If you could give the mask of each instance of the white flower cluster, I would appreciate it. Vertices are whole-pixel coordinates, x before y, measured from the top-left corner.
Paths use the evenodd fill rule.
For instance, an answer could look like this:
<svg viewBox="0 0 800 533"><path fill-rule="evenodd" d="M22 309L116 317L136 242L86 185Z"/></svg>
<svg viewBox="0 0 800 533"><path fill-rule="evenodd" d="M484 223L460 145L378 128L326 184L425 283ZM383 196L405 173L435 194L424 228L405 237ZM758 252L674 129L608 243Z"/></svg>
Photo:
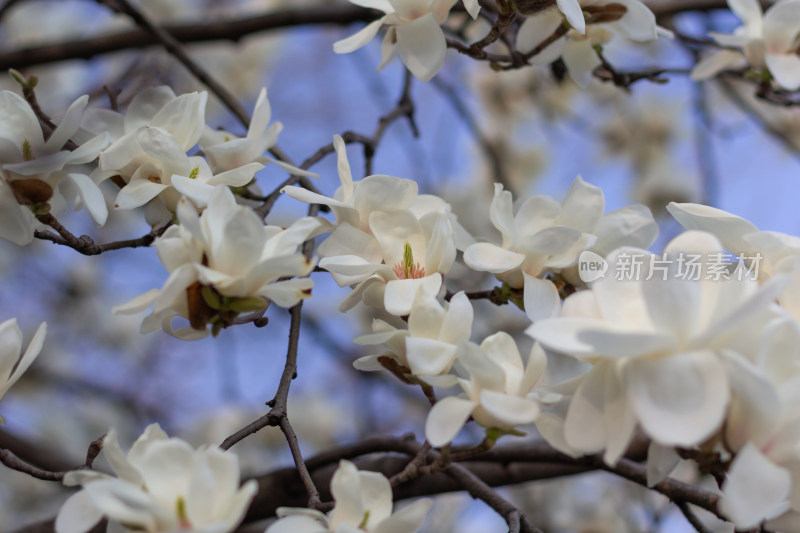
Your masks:
<svg viewBox="0 0 800 533"><path fill-rule="evenodd" d="M143 321L142 332L162 329L184 339L199 338L228 326L240 313L264 311L271 301L286 308L309 296L313 283L307 277L315 263L296 251L301 243L327 231L330 224L319 218L303 218L287 228L267 225L248 207L239 205L230 188L248 186L265 163L272 162L297 175L314 175L264 155L275 143L283 125L270 123L271 113L265 90L261 91L246 135L240 138L225 130L213 130L205 124L206 92L176 95L169 87L155 87L136 95L124 113L98 108L86 109L88 97L76 99L53 131L44 131L30 103L8 90L0 94L0 237L22 245L32 242L35 229L49 231L42 217L67 202L86 208L99 226L105 223L109 214L100 184L111 177L119 188L114 203L115 209L145 208L145 219L158 230L170 225L156 241L156 249L170 276L161 291L154 289L115 310L122 313L140 312L153 304L153 313ZM174 317L187 319L190 327L173 327ZM187 155L198 144L203 155Z"/></svg>
<svg viewBox="0 0 800 533"><path fill-rule="evenodd" d="M535 64L547 65L560 58L564 61L572 78L582 87L588 85L593 70L603 63L595 48L604 44L617 34L639 42L652 41L661 36L671 36L670 32L656 25L655 16L645 4L638 0L559 0L550 3L555 9L537 9L521 26L517 35L517 49L524 53L538 50L531 60ZM384 25L389 26L384 36L379 70L399 56L410 72L421 81L429 81L444 65L447 46L446 34L442 29L456 0L349 0L354 4L382 11L386 14L351 36L335 43L333 48L336 53L347 53L355 51L368 43ZM478 17L480 6L477 0L463 0L464 8L474 20ZM550 39L563 26L569 29L555 39ZM547 7L548 2L533 2ZM519 9L526 12L520 4Z"/></svg>
<svg viewBox="0 0 800 533"><path fill-rule="evenodd" d="M731 10L743 23L731 35L716 33L710 35L723 49L708 56L695 66L692 73L693 80L702 80L710 78L724 71L748 67L773 80L781 88L792 91L800 89L800 58L797 54L798 38L800 31L800 3L796 0L781 0L773 4L764 12L758 0L728 0L728 5Z"/></svg>

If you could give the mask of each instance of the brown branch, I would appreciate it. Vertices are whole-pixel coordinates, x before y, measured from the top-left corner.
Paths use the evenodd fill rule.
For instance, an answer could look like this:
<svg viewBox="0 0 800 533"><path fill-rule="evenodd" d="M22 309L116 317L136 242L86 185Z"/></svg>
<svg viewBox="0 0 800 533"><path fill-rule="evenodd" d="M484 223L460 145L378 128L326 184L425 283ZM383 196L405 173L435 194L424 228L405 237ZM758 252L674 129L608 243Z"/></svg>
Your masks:
<svg viewBox="0 0 800 533"><path fill-rule="evenodd" d="M374 20L380 16L380 12L346 4L296 8L290 8L258 15L220 21L208 21L192 24L164 25L163 29L178 41L184 43L191 43L215 41L237 41L250 34L272 30L307 25L343 25ZM92 38L24 48L0 54L0 71L12 68L22 69L37 65L75 59L89 59L96 56L126 50L150 47L154 44L150 32L142 28Z"/></svg>
<svg viewBox="0 0 800 533"><path fill-rule="evenodd" d="M13 470L27 474L37 479L48 481L54 481L61 482L67 472L79 469L90 469L95 459L102 449L102 442L104 435L91 443L88 449L85 463L81 467L56 471L46 470L30 464L21 459L9 449L0 448L0 463Z"/></svg>
<svg viewBox="0 0 800 533"><path fill-rule="evenodd" d="M237 118L246 129L250 124L250 116L232 94L205 70L189 57L178 40L166 30L158 26L146 15L127 0L96 0L100 3L109 5L113 8L118 8L127 15L139 26L149 34L157 39L165 49L185 66L191 74L210 89L219 99Z"/></svg>
<svg viewBox="0 0 800 533"><path fill-rule="evenodd" d="M292 454L297 472L304 485L308 498L306 506L313 508L317 508L321 502L319 493L310 475L302 456L296 436L287 416L288 394L292 380L296 377L301 317L302 301L290 309L291 319L286 361L275 396L267 405L271 408L267 414L225 439L220 448L227 450L248 436L268 426L279 427L284 434Z"/></svg>
<svg viewBox="0 0 800 533"><path fill-rule="evenodd" d="M36 215L37 220L54 229L57 234L47 231L35 230L34 238L50 241L56 244L67 246L86 256L98 255L107 251L129 248L144 247L150 246L156 238L166 230L166 226L157 231L153 231L139 238L100 244L95 243L89 235L76 236L67 229L50 213Z"/></svg>

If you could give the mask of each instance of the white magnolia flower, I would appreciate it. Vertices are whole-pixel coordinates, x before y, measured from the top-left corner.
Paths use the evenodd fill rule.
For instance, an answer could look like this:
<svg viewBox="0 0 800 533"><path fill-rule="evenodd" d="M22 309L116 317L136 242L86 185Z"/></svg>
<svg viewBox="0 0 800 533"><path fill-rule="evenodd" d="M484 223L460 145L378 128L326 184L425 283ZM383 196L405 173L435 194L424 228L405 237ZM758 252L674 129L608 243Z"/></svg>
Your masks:
<svg viewBox="0 0 800 533"><path fill-rule="evenodd" d="M78 132L83 111L88 101L88 96L82 96L72 103L61 121L46 141L38 119L28 103L21 96L9 91L1 91L0 96L0 237L22 245L32 242L36 221L30 209L54 201L63 203L65 199L77 207L84 206L98 225L105 224L108 212L102 193L95 182L88 176L69 167L93 161L108 143L108 134L103 133L88 140L74 150L65 150L64 146Z"/></svg>
<svg viewBox="0 0 800 533"><path fill-rule="evenodd" d="M388 344L390 351L384 354L366 356L354 361L354 367L360 370L370 371L383 369L379 358L390 357L416 376L438 376L448 372L456 358L458 344L469 340L471 334L473 318L473 308L464 291L456 293L445 308L437 300L421 290L417 295L408 317L408 329L399 329L378 318L373 321L373 333L356 338L355 343L363 345Z"/></svg>
<svg viewBox="0 0 800 533"><path fill-rule="evenodd" d="M438 401L431 409L425 425L425 436L432 446L439 447L446 445L452 440L471 416L481 426L503 432L514 433L517 426L532 423L539 414L538 396L532 390L545 371L546 359L544 352L538 344L533 347L526 363L524 363L515 342L511 336L501 331L486 338L479 346L471 342L461 343L458 359L469 375L469 380L460 377L458 381L465 393L460 396L451 396Z"/></svg>
<svg viewBox="0 0 800 533"><path fill-rule="evenodd" d="M696 65L692 72L692 78L696 80L708 79L727 69L740 68L748 64L755 69L767 69L781 88L794 91L800 88L800 58L797 54L797 36L800 31L800 0L784 0L774 3L764 14L758 0L728 0L728 6L745 23L736 29L732 35L712 33L712 38L722 46L739 48L741 52L725 49L708 56Z"/></svg>
<svg viewBox="0 0 800 533"><path fill-rule="evenodd" d="M579 5L576 0L565 2L559 1L559 7L565 13L573 28L564 36L556 40L531 59L532 64L548 65L560 57L564 60L570 75L577 84L585 88L590 82L594 69L601 65L601 61L594 49L595 45L602 45L618 34L635 41L644 42L654 40L667 33L657 26L654 14L647 6L638 0L582 0ZM552 35L563 23L562 14L555 10L546 10L534 16L527 18L521 26L517 35L517 48L522 52L531 51ZM594 11L599 22L585 27L583 10ZM580 16L580 23L576 25L561 4L569 4L570 12L575 11L575 17Z"/></svg>
<svg viewBox="0 0 800 533"><path fill-rule="evenodd" d="M604 215L605 200L601 190L577 177L561 205L549 196L535 195L525 201L514 214L511 193L503 190L502 185L496 184L490 215L493 225L502 233L502 242L500 246L490 243L480 243L470 246L464 253L464 260L471 269L494 273L498 279L513 288L524 288L524 301L526 313L532 321L556 315L560 307L560 296L552 281L540 279L548 272L561 272L575 265L581 252L590 248L603 256L613 249L625 245L647 247L654 241L657 233L657 226L649 211L644 206L629 206Z"/></svg>
<svg viewBox="0 0 800 533"><path fill-rule="evenodd" d="M57 533L81 533L91 530L104 516L123 531L143 531L149 533L188 531L208 533L226 533L234 530L243 518L249 504L257 490L257 484L253 479L239 487L239 467L236 455L213 447L203 447L195 450L186 442L176 438L169 438L157 424L151 424L136 441L127 455L123 453L113 429L103 439L103 453L117 477L87 470L68 472L64 478L64 484L70 486L81 485L82 489L65 502L57 517L55 527Z"/></svg>
<svg viewBox="0 0 800 533"><path fill-rule="evenodd" d="M414 533L419 530L432 503L430 499L420 499L392 514L393 500L391 487L387 478L378 472L359 471L353 463L342 459L331 481L331 493L335 503L334 509L327 515L315 510L290 508L278 508L277 513L280 518L266 530L266 533L324 533L328 532L345 533Z"/></svg>
<svg viewBox="0 0 800 533"><path fill-rule="evenodd" d="M297 200L330 206L337 220L336 229L318 248L321 257L320 266L329 271L340 286L357 285L339 309L345 311L362 300L369 305L385 307L392 315L408 315L420 287L431 297L437 297L442 286L442 275L449 271L455 259L457 249L463 249L472 239L459 224L446 201L431 195L419 195L416 181L383 175L368 176L359 182L353 181L342 137L334 136L334 143L338 156L338 167L341 184L332 199L296 186L286 187L282 191Z"/></svg>
<svg viewBox="0 0 800 533"><path fill-rule="evenodd" d="M22 333L18 327L16 317L0 323L0 400L33 362L41 351L46 331L46 323L41 324L22 355ZM0 423L5 422L0 415Z"/></svg>
<svg viewBox="0 0 800 533"><path fill-rule="evenodd" d="M250 126L254 137L234 142L225 149L210 147L219 160L209 158L211 165L201 156L188 156L186 152L198 143L205 128L205 110L208 93L198 92L177 96L167 87L159 87L142 92L133 99L124 116L110 110L95 110L86 127L107 128L117 139L100 157L99 179L104 179L117 174L127 183L119 192L114 206L121 209L131 209L148 204L147 220L154 225L170 219L182 194L191 198L198 207L205 207L215 186L219 184L237 187L247 185L263 166L256 154L252 159L244 160L264 142L273 141L279 129L261 133L269 119L269 105L260 100L260 107Z"/></svg>
<svg viewBox="0 0 800 533"><path fill-rule="evenodd" d="M408 69L421 81L429 81L443 66L446 53L446 39L440 25L444 23L456 0L349 0L354 4L383 11L385 15L367 26L357 33L334 44L334 52L339 53L350 53L362 47L372 39L383 25L390 26L385 35L382 47L382 61L378 68L382 68L399 55ZM477 18L480 7L477 0L464 0L465 6L473 18Z"/></svg>
<svg viewBox="0 0 800 533"><path fill-rule="evenodd" d="M306 171L264 155L267 150L274 146L283 127L282 123L276 122L270 125L271 115L271 107L267 98L266 88L262 88L257 99L249 127L244 138L224 130L216 130L206 126L199 140L199 144L211 167L216 172L230 171L254 163L264 163L273 162L294 174L316 176L316 174Z"/></svg>
<svg viewBox="0 0 800 533"><path fill-rule="evenodd" d="M542 321L530 327L526 332L547 347L594 365L588 373L567 384L573 394L563 422L565 443L577 453L595 453L605 449L605 460L613 464L624 452L638 424L657 443L664 446L695 447L713 435L725 421L732 388L739 375L732 367L739 358L754 360L758 349L758 340L765 326L778 313L773 301L785 286L785 278L777 277L762 286L750 276L742 275L742 264L726 278L713 276L710 261L695 273L679 274L686 264L680 254L696 254L706 258L722 252L722 245L711 234L691 231L678 236L666 247L664 258L631 249L620 249L609 257L609 275L595 282L590 290L580 291L565 299L562 317ZM641 271L632 270L628 277L626 268L641 263Z"/></svg>
<svg viewBox="0 0 800 533"><path fill-rule="evenodd" d="M740 256L745 260L757 264L759 278L766 278L779 271L789 271L794 258L800 256L800 238L779 232L769 231L761 231L748 220L720 209L698 204L672 202L667 207L668 212L685 228L706 231L718 238L725 249Z"/></svg>
<svg viewBox="0 0 800 533"><path fill-rule="evenodd" d="M304 241L328 230L328 224L320 218L303 217L287 228L264 225L259 217L249 208L237 205L233 195L227 187L218 186L201 216L187 199L180 202L178 208L179 225L171 226L155 243L160 258L170 274L162 289L153 289L114 309L114 313L137 313L153 304L153 313L146 317L142 325L143 334L162 328L169 333L185 339L201 338L207 334L206 325L211 322L214 331L226 326L239 313L267 308L268 300L282 307L290 307L309 296L314 283L309 278L283 279L309 275L314 264L296 250ZM177 315L188 319L192 327L173 331L172 321Z"/></svg>
<svg viewBox="0 0 800 533"><path fill-rule="evenodd" d="M788 317L781 317L764 328L759 352L754 360L730 359L729 370L735 370L735 379L731 380L733 393L725 428L724 442L726 450L734 455L722 487L720 510L740 529L754 528L767 519L768 530L792 532L800 530L800 452L797 445L800 434L800 413L798 409L800 374L800 324Z"/></svg>

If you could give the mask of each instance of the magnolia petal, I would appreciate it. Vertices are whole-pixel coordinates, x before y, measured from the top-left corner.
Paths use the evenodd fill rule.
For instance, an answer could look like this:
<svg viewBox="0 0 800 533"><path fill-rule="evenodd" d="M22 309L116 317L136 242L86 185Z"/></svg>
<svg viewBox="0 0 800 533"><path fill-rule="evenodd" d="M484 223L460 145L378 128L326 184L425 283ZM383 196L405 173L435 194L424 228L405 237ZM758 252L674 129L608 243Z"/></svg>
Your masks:
<svg viewBox="0 0 800 533"><path fill-rule="evenodd" d="M479 271L484 271L497 274L518 268L525 261L525 255L505 249L490 243L476 243L467 248L463 256L465 263L474 270Z"/></svg>
<svg viewBox="0 0 800 533"><path fill-rule="evenodd" d="M90 482L84 488L92 502L104 515L113 520L124 522L130 526L153 530L156 526L156 519L157 507L151 496L135 485L116 479L108 479Z"/></svg>
<svg viewBox="0 0 800 533"><path fill-rule="evenodd" d="M584 376L582 381L569 404L566 414L564 425L564 436L566 444L573 450L583 453L596 453L605 447L607 439L606 430L604 422L606 372L614 372L609 363L600 363Z"/></svg>
<svg viewBox="0 0 800 533"><path fill-rule="evenodd" d="M119 191L115 203L115 207L119 209L132 209L142 206L157 196L169 186L152 182L146 179L139 179L129 183Z"/></svg>
<svg viewBox="0 0 800 533"><path fill-rule="evenodd" d="M442 286L442 275L436 272L435 274L416 279L406 279L392 280L386 283L384 295L384 306L387 312L396 316L404 316L409 314L413 306L414 297L420 289L427 295L436 298Z"/></svg>
<svg viewBox="0 0 800 533"><path fill-rule="evenodd" d="M208 97L208 93L204 91L183 94L170 101L159 110L149 123L150 127L162 128L172 136L184 152L188 150L198 142L205 126L205 110Z"/></svg>
<svg viewBox="0 0 800 533"><path fill-rule="evenodd" d="M651 488L668 477L678 464L681 459L674 447L670 446L664 446L654 441L651 441L648 448L647 461L647 486Z"/></svg>
<svg viewBox="0 0 800 533"><path fill-rule="evenodd" d="M398 52L396 33L396 28L392 26L387 29L381 47L381 60L376 70L380 71L393 61L399 55Z"/></svg>
<svg viewBox="0 0 800 533"><path fill-rule="evenodd" d="M774 4L765 12L763 20L763 39L768 52L795 54L792 50L796 43L797 29L800 25L800 2L789 0ZM775 74L770 66L770 71ZM769 66L769 58L766 62ZM788 87L785 87L790 90L795 90ZM782 84L779 78L777 81Z"/></svg>
<svg viewBox="0 0 800 533"><path fill-rule="evenodd" d="M267 128L271 119L271 107L267 95L267 90L265 86L260 91L255 104L253 114L248 129L247 138L255 137L264 132Z"/></svg>
<svg viewBox="0 0 800 533"><path fill-rule="evenodd" d="M683 226L687 229L693 229L710 232L720 240L724 248L734 253L742 253L746 254L757 251L743 238L747 234L757 232L757 227L748 221L742 218L717 208L697 204L672 202L666 207L670 214Z"/></svg>
<svg viewBox="0 0 800 533"><path fill-rule="evenodd" d="M561 306L561 301L560 296L556 287L551 281L541 279L523 272L524 276L524 305L526 314L531 321L535 323L541 320L558 316Z"/></svg>
<svg viewBox="0 0 800 533"><path fill-rule="evenodd" d="M263 156L256 159L261 163L270 162L275 164L291 174L297 176L304 176L314 178L318 178L319 174L301 168L283 161L265 156Z"/></svg>
<svg viewBox="0 0 800 533"><path fill-rule="evenodd" d="M287 280L268 284L258 291L258 294L267 298L279 306L285 308L289 308L295 305L301 300L309 298L313 287L313 280L306 278Z"/></svg>
<svg viewBox="0 0 800 533"><path fill-rule="evenodd" d="M753 364L734 351L725 351L722 359L727 371L732 393L731 401L726 419L725 430L726 445L733 450L739 450L749 441L760 443L775 432L781 413L781 399L775 386ZM788 352L780 355L786 358Z"/></svg>
<svg viewBox="0 0 800 533"><path fill-rule="evenodd" d="M527 17L519 28L517 35L517 49L524 53L530 52L556 31L563 21L563 16L558 10L546 10L534 16ZM549 50L555 47L551 44L544 50ZM541 53L532 59L537 60Z"/></svg>
<svg viewBox="0 0 800 533"><path fill-rule="evenodd" d="M428 498L417 500L393 514L378 524L373 531L373 533L413 533L418 531L422 526L425 520L426 515L431 507L433 502Z"/></svg>
<svg viewBox="0 0 800 533"><path fill-rule="evenodd" d="M746 65L746 60L741 52L734 50L723 49L706 56L695 65L691 72L691 79L695 81L700 81L709 79L724 71L740 67Z"/></svg>
<svg viewBox="0 0 800 533"><path fill-rule="evenodd" d="M794 91L800 88L800 57L793 54L771 54L767 53L765 57L766 64L770 72L780 86L789 91Z"/></svg>
<svg viewBox="0 0 800 533"><path fill-rule="evenodd" d="M328 533L330 530L318 520L309 516L301 515L294 515L281 518L270 526L265 533Z"/></svg>
<svg viewBox="0 0 800 533"><path fill-rule="evenodd" d="M396 26L397 40L397 50L404 63L416 78L426 83L440 70L444 63L446 52L446 38L433 13L429 13L410 22Z"/></svg>
<svg viewBox="0 0 800 533"><path fill-rule="evenodd" d="M604 257L617 248L624 246L629 246L646 249L654 242L658 234L659 227L648 207L641 205L630 205L604 214L593 232L598 238L592 248L595 252Z"/></svg>
<svg viewBox="0 0 800 533"><path fill-rule="evenodd" d="M88 95L83 95L73 102L69 107L63 118L44 145L44 152L52 152L60 150L75 133L79 129L83 111L88 103L89 98Z"/></svg>
<svg viewBox="0 0 800 533"><path fill-rule="evenodd" d="M143 481L138 469L132 465L128 458L122 450L117 439L117 434L115 429L111 429L103 439L103 455L114 473L121 479L128 481L136 485L141 485Z"/></svg>
<svg viewBox="0 0 800 533"><path fill-rule="evenodd" d="M632 361L625 367L623 376L632 406L644 431L660 444L690 447L700 444L718 429L724 418L730 395L725 368L715 353L707 350L679 354L659 359L648 359Z"/></svg>
<svg viewBox="0 0 800 533"><path fill-rule="evenodd" d="M605 203L603 191L599 187L585 182L579 175L573 182L562 204L562 210L560 218L561 224L571 227L586 233L593 233L603 214L605 207Z"/></svg>
<svg viewBox="0 0 800 533"><path fill-rule="evenodd" d="M27 139L33 147L39 147L44 144L43 135L38 119L28 103L19 95L11 91L0 91L0 137L17 140L17 144L21 147L23 140Z"/></svg>
<svg viewBox="0 0 800 533"><path fill-rule="evenodd" d="M760 19L762 18L762 9L760 3L756 0L728 0L727 3L732 12L744 22L748 22Z"/></svg>
<svg viewBox="0 0 800 533"><path fill-rule="evenodd" d="M773 463L758 450L752 443L748 443L736 456L726 476L726 480L722 488L722 495L720 503L720 510L735 523L738 529L747 529L755 527L763 520L773 518L788 509L788 499L792 482L790 474L787 470Z"/></svg>
<svg viewBox="0 0 800 533"><path fill-rule="evenodd" d="M517 391L509 390L509 392L524 396L530 392L545 372L547 364L547 358L542 346L538 343L534 343L529 354L528 359L525 366L525 370Z"/></svg>
<svg viewBox="0 0 800 533"><path fill-rule="evenodd" d="M584 41L568 41L564 47L563 58L572 79L582 88L586 88L590 83L594 69L601 65L602 62L597 55L590 40Z"/></svg>
<svg viewBox="0 0 800 533"><path fill-rule="evenodd" d="M86 491L81 490L67 499L60 509L55 522L55 529L56 533L84 533L90 530L99 522L103 515L92 502L92 500Z"/></svg>
<svg viewBox="0 0 800 533"><path fill-rule="evenodd" d="M460 291L454 295L451 299L440 328L438 336L441 341L452 344L468 340L471 334L474 315L474 311L471 302L464 291Z"/></svg>
<svg viewBox="0 0 800 533"><path fill-rule="evenodd" d="M657 39L658 34L655 15L647 6L638 0L616 0L626 8L626 12L620 19L609 23L609 26L619 33L635 41L645 42Z"/></svg>
<svg viewBox="0 0 800 533"><path fill-rule="evenodd" d="M557 4L559 9L565 16L568 22L581 34L585 34L586 30L586 27L582 9L578 0L557 0Z"/></svg>
<svg viewBox="0 0 800 533"><path fill-rule="evenodd" d="M430 339L439 339L440 328L446 314L445 310L438 302L438 300L431 298L423 293L419 293L415 299L412 311L408 320L408 330L410 335L414 337L420 337Z"/></svg>
<svg viewBox="0 0 800 533"><path fill-rule="evenodd" d="M380 356L374 355L369 355L356 359L353 363L353 367L358 370L371 372L375 371L379 371L384 369L383 365L379 361Z"/></svg>
<svg viewBox="0 0 800 533"><path fill-rule="evenodd" d="M150 290L138 296L126 303L115 306L112 309L112 314L134 314L145 310L155 301L160 294L160 289L150 289Z"/></svg>
<svg viewBox="0 0 800 533"><path fill-rule="evenodd" d="M0 237L21 246L29 244L34 238L34 233L37 223L36 219L31 211L26 207L18 204L10 188L3 179L0 179Z"/></svg>
<svg viewBox="0 0 800 533"><path fill-rule="evenodd" d="M624 454L633 438L637 423L636 417L633 412L619 375L615 367L611 366L605 373L604 408L604 416L606 440L606 448L602 458L607 464L614 465Z"/></svg>
<svg viewBox="0 0 800 533"><path fill-rule="evenodd" d="M374 21L355 34L351 36L334 43L333 48L334 52L338 54L350 53L362 47L372 40L384 22L385 16L375 21Z"/></svg>
<svg viewBox="0 0 800 533"><path fill-rule="evenodd" d="M108 209L102 192L90 177L79 173L70 173L66 175L76 187L83 204L91 216L98 226L103 226L107 220L108 214Z"/></svg>
<svg viewBox="0 0 800 533"><path fill-rule="evenodd" d="M480 6L477 0L462 0L465 8L469 14L473 19L477 19L480 10Z"/></svg>
<svg viewBox="0 0 800 533"><path fill-rule="evenodd" d="M358 470L352 462L342 459L331 480L331 494L336 504L330 516L332 524L345 523L353 523L358 524L363 518L364 512L368 510L364 508L362 501L363 496L361 488L361 481Z"/></svg>
<svg viewBox="0 0 800 533"><path fill-rule="evenodd" d="M494 195L490 207L490 220L495 227L499 230L502 235L502 246L505 248L510 246L514 240L515 230L515 222L513 210L513 198L511 192L503 190L503 185L499 183L495 183L494 188Z"/></svg>
<svg viewBox="0 0 800 533"><path fill-rule="evenodd" d="M375 472L363 471L359 471L359 476L361 495L361 501L364 509L369 511L370 515L367 521L367 527L371 527L385 518L391 515L393 503L392 489L388 479L382 474Z"/></svg>
<svg viewBox="0 0 800 533"><path fill-rule="evenodd" d="M536 402L523 397L515 396L495 391L483 389L480 394L480 407L494 419L502 423L505 428L512 428L517 426L531 423L535 420L539 413L539 408Z"/></svg>
<svg viewBox="0 0 800 533"><path fill-rule="evenodd" d="M167 86L159 86L153 88L147 89L136 95L130 103L124 116L124 131L130 132L135 130L150 123L159 110L177 97L171 88Z"/></svg>
<svg viewBox="0 0 800 533"><path fill-rule="evenodd" d="M440 447L450 443L463 426L478 404L472 401L457 397L451 396L438 401L431 409L428 415L425 426L425 437L433 447Z"/></svg>
<svg viewBox="0 0 800 533"><path fill-rule="evenodd" d="M413 337L406 337L406 357L413 374L434 375L442 374L448 371L456 357L456 346L432 339L419 338Z"/></svg>

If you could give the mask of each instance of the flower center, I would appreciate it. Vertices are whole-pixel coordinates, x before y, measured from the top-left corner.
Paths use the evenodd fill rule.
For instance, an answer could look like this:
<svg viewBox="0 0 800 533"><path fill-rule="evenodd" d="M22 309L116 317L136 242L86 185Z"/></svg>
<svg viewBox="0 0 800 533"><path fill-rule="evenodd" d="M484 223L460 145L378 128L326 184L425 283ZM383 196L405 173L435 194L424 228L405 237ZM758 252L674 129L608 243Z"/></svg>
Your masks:
<svg viewBox="0 0 800 533"><path fill-rule="evenodd" d="M425 268L418 263L414 263L413 252L409 243L405 243L404 247L403 260L393 266L393 271L399 279L417 279L425 277Z"/></svg>
<svg viewBox="0 0 800 533"><path fill-rule="evenodd" d="M24 161L29 161L33 159L32 147L28 139L24 139L22 146L22 153Z"/></svg>

